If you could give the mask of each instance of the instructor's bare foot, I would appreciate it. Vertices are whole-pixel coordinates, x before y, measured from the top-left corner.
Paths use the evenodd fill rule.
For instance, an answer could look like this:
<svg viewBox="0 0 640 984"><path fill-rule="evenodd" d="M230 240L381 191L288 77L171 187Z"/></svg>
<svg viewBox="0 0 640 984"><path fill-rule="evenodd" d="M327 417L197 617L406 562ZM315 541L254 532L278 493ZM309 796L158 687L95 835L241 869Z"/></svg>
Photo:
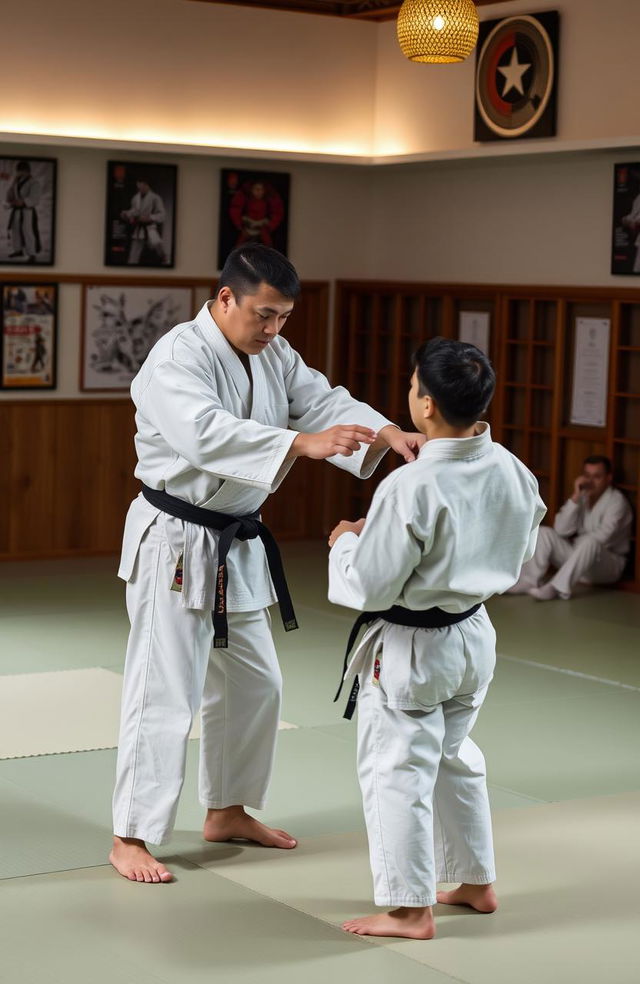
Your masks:
<svg viewBox="0 0 640 984"><path fill-rule="evenodd" d="M291 849L297 847L297 841L284 830L270 828L245 812L244 807L240 806L233 806L223 809L208 809L204 827L204 840L211 842L218 842L239 839L251 841L266 847L285 849Z"/></svg>
<svg viewBox="0 0 640 984"><path fill-rule="evenodd" d="M109 861L122 876L133 881L151 883L163 883L173 881L173 876L162 863L153 857L147 849L144 841L134 838L123 838L115 836L113 846L109 856Z"/></svg>
<svg viewBox="0 0 640 984"><path fill-rule="evenodd" d="M429 940L435 936L435 924L431 907L410 908L402 907L386 913L363 917L345 922L342 928L351 934L390 937L399 937L412 939Z"/></svg>
<svg viewBox="0 0 640 984"><path fill-rule="evenodd" d="M475 885L462 883L457 889L450 891L438 891L437 896L438 903L449 905L467 906L481 913L494 913L498 907L497 897L492 885Z"/></svg>

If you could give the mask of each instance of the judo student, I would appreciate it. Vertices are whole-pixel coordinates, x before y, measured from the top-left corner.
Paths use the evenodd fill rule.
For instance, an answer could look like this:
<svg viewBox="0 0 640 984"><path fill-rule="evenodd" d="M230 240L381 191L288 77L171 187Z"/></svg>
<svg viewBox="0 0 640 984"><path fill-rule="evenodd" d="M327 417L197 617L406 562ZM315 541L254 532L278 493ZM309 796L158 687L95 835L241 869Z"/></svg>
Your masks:
<svg viewBox="0 0 640 984"><path fill-rule="evenodd" d="M244 808L263 809L272 768L281 704L281 676L271 633L268 607L278 599L286 630L297 626L275 542L260 520L259 509L270 494L276 491L297 457L326 459L357 476L368 478L389 446L411 461L424 440L421 434L406 434L341 387L332 388L324 376L309 367L280 335L301 288L295 270L281 254L261 244L246 244L231 253L221 273L215 300L206 303L193 321L178 325L156 343L130 387L136 408L137 475L144 487L127 515L119 576L127 582L127 604L131 625L124 676L121 725L114 799L114 846L109 858L118 872L133 881L171 881L171 874L148 850L145 843L162 844L170 838L183 780L188 739L194 714L201 706L200 801L207 810L203 836L210 842L241 838L288 850L297 844L288 833L264 826Z"/></svg>
<svg viewBox="0 0 640 984"><path fill-rule="evenodd" d="M344 928L354 934L429 939L435 935L433 903L468 905L482 913L496 909L494 857L484 758L469 736L494 673L495 633L482 602L514 583L523 562L533 554L538 526L545 512L535 478L519 460L492 440L488 423L477 422L492 397L496 378L487 357L471 344L437 338L423 345L415 355L409 400L412 421L428 438L416 461L394 471L378 486L365 521L339 523L330 536L329 597L332 602L363 611L354 628L369 623L345 676L356 676L346 716L351 715L358 693L358 771L368 835L376 904L393 910L344 923ZM453 891L435 893L437 881L463 883Z"/></svg>
<svg viewBox="0 0 640 984"><path fill-rule="evenodd" d="M10 211L8 223L8 231L11 237L12 251L9 255L10 259L25 259L29 263L35 263L37 255L41 249L37 207L40 201L41 193L40 183L32 176L30 163L26 160L19 160L16 165L14 178L6 193L6 206Z"/></svg>
<svg viewBox="0 0 640 984"><path fill-rule="evenodd" d="M572 494L556 515L553 528L541 527L534 557L524 566L518 581L507 593L512 594L528 593L539 601L570 599L574 588L580 582L597 585L617 583L622 576L630 546L633 516L630 504L622 492L612 486L613 477L611 461L606 456L594 455L584 459L582 472L575 480ZM546 583L542 583L551 564L557 571Z"/></svg>

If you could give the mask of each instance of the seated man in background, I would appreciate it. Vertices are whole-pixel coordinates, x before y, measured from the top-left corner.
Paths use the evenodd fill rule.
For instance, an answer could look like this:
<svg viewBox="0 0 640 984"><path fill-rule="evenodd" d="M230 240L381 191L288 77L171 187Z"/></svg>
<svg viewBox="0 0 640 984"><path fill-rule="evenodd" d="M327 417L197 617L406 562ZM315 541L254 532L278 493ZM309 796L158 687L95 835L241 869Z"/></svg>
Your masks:
<svg viewBox="0 0 640 984"><path fill-rule="evenodd" d="M630 544L632 513L629 503L622 492L612 487L613 476L611 462L605 456L596 455L585 458L582 472L575 480L573 493L556 515L553 528L541 526L534 557L523 566L518 582L507 593L511 594L528 593L538 600L569 599L576 584L582 581L592 584L613 584L621 578ZM550 565L556 568L556 574L545 583L541 583Z"/></svg>

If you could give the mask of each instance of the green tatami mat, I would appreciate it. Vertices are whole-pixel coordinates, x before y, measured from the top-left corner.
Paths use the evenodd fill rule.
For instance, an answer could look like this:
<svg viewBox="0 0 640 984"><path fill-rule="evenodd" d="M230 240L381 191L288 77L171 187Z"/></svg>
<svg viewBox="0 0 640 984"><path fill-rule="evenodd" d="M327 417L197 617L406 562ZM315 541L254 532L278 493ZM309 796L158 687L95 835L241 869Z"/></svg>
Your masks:
<svg viewBox="0 0 640 984"><path fill-rule="evenodd" d="M636 835L640 794L540 806L524 810L499 812L494 819L500 908L493 916L482 916L460 908L436 906L437 938L431 942L376 940L377 945L473 984L541 984L544 980L558 984L602 984L603 980L624 984L637 982L636 932L639 910L633 873L640 863L640 842ZM242 854L217 858L210 862L217 874L338 926L347 918L377 910L371 901L371 885L365 837L359 834L315 838L306 842L282 863L274 856Z"/></svg>
<svg viewBox="0 0 640 984"><path fill-rule="evenodd" d="M38 618L26 613L16 616L3 614L0 620L1 645L0 650L0 675L41 672L96 667L122 667L124 663L129 624L123 607L111 611L82 609L74 612L62 612L58 609Z"/></svg>
<svg viewBox="0 0 640 984"><path fill-rule="evenodd" d="M586 593L569 601L538 602L527 596L506 596L493 598L486 606L497 633L498 651L508 655L640 687L640 664L638 623L640 606L638 595L608 589Z"/></svg>
<svg viewBox="0 0 640 984"><path fill-rule="evenodd" d="M640 693L612 689L609 694L558 701L501 704L485 708L471 735L485 753L489 782L522 794L549 801L621 793L640 789Z"/></svg>
<svg viewBox="0 0 640 984"><path fill-rule="evenodd" d="M128 882L107 867L7 881L0 896L0 946L4 979L12 984L143 984L209 984L233 980L234 984L327 984L328 980L364 984L452 984L448 975L354 938L326 924L179 859L171 859L178 881L169 885L147 885Z"/></svg>

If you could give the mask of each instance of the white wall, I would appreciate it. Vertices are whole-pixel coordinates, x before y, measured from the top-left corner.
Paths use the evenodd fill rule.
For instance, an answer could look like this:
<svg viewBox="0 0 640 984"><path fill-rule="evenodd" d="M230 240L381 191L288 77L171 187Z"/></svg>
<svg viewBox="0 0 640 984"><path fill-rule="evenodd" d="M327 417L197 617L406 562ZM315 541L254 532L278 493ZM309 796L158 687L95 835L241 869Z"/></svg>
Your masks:
<svg viewBox="0 0 640 984"><path fill-rule="evenodd" d="M373 267L376 278L456 282L523 283L640 287L639 278L610 275L610 261L614 162L640 158L637 152L586 152L570 154L417 164L376 170L374 177L375 222Z"/></svg>
<svg viewBox="0 0 640 984"><path fill-rule="evenodd" d="M554 142L610 140L635 137L640 144L640 130L636 99L640 78L638 43L640 36L640 1L636 0L516 0L512 2L478 8L481 20L501 18L517 13L539 12L548 9L559 10L561 15L559 71L558 135L547 144L552 150ZM376 89L375 155L424 154L453 151L471 152L478 148L473 139L475 53L462 64L441 66L410 63L402 54L397 43L395 22L379 25ZM517 141L522 147L539 141Z"/></svg>
<svg viewBox="0 0 640 984"><path fill-rule="evenodd" d="M373 131L376 25L359 22L342 22L334 18L177 0L3 0L4 41L2 61L3 79L12 91L0 110L0 130L7 132L78 135L118 139L329 153L370 154Z"/></svg>

